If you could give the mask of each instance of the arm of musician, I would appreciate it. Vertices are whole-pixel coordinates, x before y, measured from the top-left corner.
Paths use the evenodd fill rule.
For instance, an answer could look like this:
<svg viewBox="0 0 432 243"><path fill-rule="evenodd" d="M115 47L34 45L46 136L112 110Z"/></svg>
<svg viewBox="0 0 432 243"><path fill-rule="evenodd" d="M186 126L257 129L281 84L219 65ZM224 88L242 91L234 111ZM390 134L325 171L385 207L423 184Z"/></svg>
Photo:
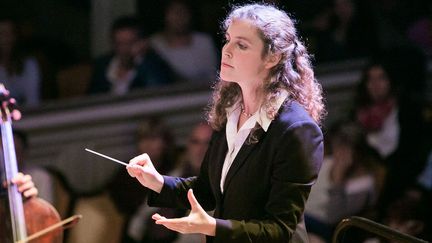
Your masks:
<svg viewBox="0 0 432 243"><path fill-rule="evenodd" d="M12 183L16 184L18 187L19 192L21 192L25 198L28 198L35 197L38 195L38 191L34 184L30 175L19 172L12 180Z"/></svg>
<svg viewBox="0 0 432 243"><path fill-rule="evenodd" d="M126 168L128 172L131 177L135 177L142 185L158 193L160 193L162 189L164 183L164 179L162 175L156 170L148 154L144 153L130 160Z"/></svg>

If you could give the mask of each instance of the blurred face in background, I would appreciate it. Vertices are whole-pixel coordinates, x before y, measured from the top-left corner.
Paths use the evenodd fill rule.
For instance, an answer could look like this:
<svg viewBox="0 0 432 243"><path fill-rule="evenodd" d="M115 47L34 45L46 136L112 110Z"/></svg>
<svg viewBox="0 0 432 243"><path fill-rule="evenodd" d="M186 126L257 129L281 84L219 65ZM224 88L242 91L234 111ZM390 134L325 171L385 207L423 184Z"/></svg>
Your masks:
<svg viewBox="0 0 432 243"><path fill-rule="evenodd" d="M383 68L379 66L374 66L369 69L367 76L368 76L366 87L371 99L375 102L378 102L386 99L389 98L390 94L390 83L389 78Z"/></svg>
<svg viewBox="0 0 432 243"><path fill-rule="evenodd" d="M165 15L165 27L166 27L168 31L178 34L183 34L189 32L191 17L191 13L187 6L182 3L178 2L175 2L170 4L166 10Z"/></svg>
<svg viewBox="0 0 432 243"><path fill-rule="evenodd" d="M200 167L206 153L211 136L212 130L210 126L206 124L200 124L193 130L187 144L187 154L189 161L190 165L192 166L194 170L198 170Z"/></svg>
<svg viewBox="0 0 432 243"><path fill-rule="evenodd" d="M353 0L335 0L334 3L334 11L335 13L338 17L341 22L347 23L351 21L354 15L354 11L355 11L353 2L351 1Z"/></svg>
<svg viewBox="0 0 432 243"><path fill-rule="evenodd" d="M163 153L165 150L166 146L162 137L156 136L144 136L139 138L138 143L138 152L141 153L147 153L150 157L152 161L156 168L162 163L162 159Z"/></svg>
<svg viewBox="0 0 432 243"><path fill-rule="evenodd" d="M122 28L124 29L119 29L114 31L112 38L113 44L113 48L116 56L120 59L122 63L125 63L132 62L136 51L136 47L139 42L139 38L138 34L135 29L127 28Z"/></svg>
<svg viewBox="0 0 432 243"><path fill-rule="evenodd" d="M334 163L339 165L343 165L347 167L351 166L353 162L353 151L351 146L347 144L346 144L339 141L335 142L332 142L332 147Z"/></svg>

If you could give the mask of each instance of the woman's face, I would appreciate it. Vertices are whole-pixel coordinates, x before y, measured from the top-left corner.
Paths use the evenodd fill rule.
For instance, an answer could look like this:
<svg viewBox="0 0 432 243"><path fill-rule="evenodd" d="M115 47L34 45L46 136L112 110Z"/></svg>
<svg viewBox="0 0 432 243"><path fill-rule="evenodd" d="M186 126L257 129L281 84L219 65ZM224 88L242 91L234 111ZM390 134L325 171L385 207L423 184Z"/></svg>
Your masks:
<svg viewBox="0 0 432 243"><path fill-rule="evenodd" d="M245 84L259 84L268 76L270 68L274 66L270 65L269 58L262 56L264 44L259 35L257 28L249 22L245 20L234 20L226 31L226 42L222 49L222 53L220 75L221 79L225 81L235 82L240 85Z"/></svg>
<svg viewBox="0 0 432 243"><path fill-rule="evenodd" d="M368 93L373 101L380 101L386 99L390 94L390 82L388 77L386 73L382 67L378 66L374 66L369 69L368 74L368 78L366 86Z"/></svg>

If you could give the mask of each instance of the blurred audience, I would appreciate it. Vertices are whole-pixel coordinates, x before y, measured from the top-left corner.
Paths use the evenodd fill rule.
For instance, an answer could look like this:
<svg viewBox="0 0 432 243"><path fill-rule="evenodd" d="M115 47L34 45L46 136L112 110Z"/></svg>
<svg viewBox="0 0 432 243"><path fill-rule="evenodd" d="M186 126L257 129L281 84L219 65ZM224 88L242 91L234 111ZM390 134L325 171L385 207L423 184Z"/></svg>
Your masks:
<svg viewBox="0 0 432 243"><path fill-rule="evenodd" d="M169 64L176 74L177 80L203 83L215 81L217 64L216 51L212 40L210 36L204 33L195 32L192 28L192 14L190 5L184 0L172 0L168 2L164 12L164 26L163 30L155 34L151 38L151 44L162 58Z"/></svg>
<svg viewBox="0 0 432 243"><path fill-rule="evenodd" d="M182 156L180 156L176 171L174 171L178 176L187 177L198 175L200 167L205 155L212 133L212 128L206 123L202 122L195 125L191 132L187 141L186 148Z"/></svg>
<svg viewBox="0 0 432 243"><path fill-rule="evenodd" d="M423 21L425 16L431 14L430 1L428 0L413 0L409 1L403 0L380 0L376 1L371 1L377 20L375 25L380 35L381 47L395 47L409 43L410 41L419 44L426 44L421 40L424 29Z"/></svg>
<svg viewBox="0 0 432 243"><path fill-rule="evenodd" d="M357 91L354 110L354 117L366 131L368 143L377 150L383 159L388 172L379 206L381 214L388 207L388 203L399 196L401 191L415 182L426 161L428 150L428 141L425 122L422 113L424 98L423 92L418 89L417 85L423 85L425 81L425 62L423 62L422 55L416 52L416 48L406 47L400 47L396 49L390 49L377 54L364 69Z"/></svg>
<svg viewBox="0 0 432 243"><path fill-rule="evenodd" d="M164 85L168 84L172 82L172 75L169 67L149 46L148 39L138 21L135 17L125 16L115 20L112 26L110 37L112 41L113 50L109 53L95 60L93 73L88 92L92 94L97 93L110 93L116 95L123 95L133 89Z"/></svg>
<svg viewBox="0 0 432 243"><path fill-rule="evenodd" d="M429 154L427 161L422 171L419 175L417 179L417 182L422 186L428 190L429 190L432 195L432 150Z"/></svg>
<svg viewBox="0 0 432 243"><path fill-rule="evenodd" d="M421 48L428 56L432 56L432 16L424 16L419 18L410 25L407 30L407 35L408 39Z"/></svg>
<svg viewBox="0 0 432 243"><path fill-rule="evenodd" d="M202 122L195 125L191 132L187 141L185 153L180 157L177 169L172 172L171 175L176 176L186 177L197 176L209 144L213 131L209 124ZM179 234L177 239L173 243L199 243L205 241L204 235L198 234ZM189 214L188 212L181 216L185 216Z"/></svg>
<svg viewBox="0 0 432 243"><path fill-rule="evenodd" d="M372 53L379 48L378 34L375 28L373 12L369 1L341 0L334 0L319 5L323 8L318 10L314 17L305 26L307 34L313 43L312 47L317 61L320 62L333 61L350 58L365 57Z"/></svg>
<svg viewBox="0 0 432 243"><path fill-rule="evenodd" d="M315 242L330 242L333 234L334 227L344 218L355 215L362 216L370 216L371 211L374 207L382 186L382 179L386 173L380 164L378 154L367 144L365 135L360 126L353 122L338 122L329 130L329 138L330 153L326 156L316 183L312 188L305 210L305 219L306 227L313 240L320 240Z"/></svg>
<svg viewBox="0 0 432 243"><path fill-rule="evenodd" d="M432 205L431 194L426 192L422 187L417 186L413 186L404 190L400 197L391 202L385 213L382 223L402 233L413 236L420 239L428 241L428 242L432 240L431 225L431 220L432 214L429 206ZM372 238L368 239L363 243L396 243L401 241L380 239L378 236L377 238Z"/></svg>
<svg viewBox="0 0 432 243"><path fill-rule="evenodd" d="M17 161L19 170L26 174L31 175L32 179L36 186L38 190L39 197L47 201L51 204L55 205L55 200L54 179L52 174L45 167L29 164L26 160L28 153L29 146L28 143L28 139L26 133L20 130L14 129L13 133L16 156Z"/></svg>
<svg viewBox="0 0 432 243"><path fill-rule="evenodd" d="M150 243L157 242L171 242L177 237L176 233L165 228L159 225L155 225L150 216L158 210L163 210L163 213L175 217L182 214L182 211L167 209L150 208L147 204L147 195L149 191L145 189L133 178L129 176L126 170L122 169L118 173L109 187L111 196L119 211L125 215L126 219L122 242L146 242ZM137 146L138 154L145 153L149 154L155 167L164 173L169 174L175 166L176 154L175 141L170 128L158 118L148 118L141 123L137 131Z"/></svg>
<svg viewBox="0 0 432 243"><path fill-rule="evenodd" d="M389 75L388 67L383 63L373 61L364 69L357 92L355 108L355 113L356 119L362 127L366 131L368 143L377 150L384 159L391 155L397 148L399 139L400 125L398 119L398 108L396 88Z"/></svg>
<svg viewBox="0 0 432 243"><path fill-rule="evenodd" d="M11 18L0 18L0 82L2 82L10 92L10 96L15 98L19 104L26 106L34 106L39 104L40 100L40 84L41 76L37 60L33 57L27 55L21 45L18 27L16 22Z"/></svg>

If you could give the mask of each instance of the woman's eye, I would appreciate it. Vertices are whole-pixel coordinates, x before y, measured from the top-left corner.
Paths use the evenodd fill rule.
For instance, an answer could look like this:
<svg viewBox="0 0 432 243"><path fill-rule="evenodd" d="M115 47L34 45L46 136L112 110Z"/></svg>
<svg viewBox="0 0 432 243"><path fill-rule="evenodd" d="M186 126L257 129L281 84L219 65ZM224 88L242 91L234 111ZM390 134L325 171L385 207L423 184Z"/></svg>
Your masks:
<svg viewBox="0 0 432 243"><path fill-rule="evenodd" d="M247 46L245 44L239 43L238 42L238 47L242 50L248 49L247 48Z"/></svg>

